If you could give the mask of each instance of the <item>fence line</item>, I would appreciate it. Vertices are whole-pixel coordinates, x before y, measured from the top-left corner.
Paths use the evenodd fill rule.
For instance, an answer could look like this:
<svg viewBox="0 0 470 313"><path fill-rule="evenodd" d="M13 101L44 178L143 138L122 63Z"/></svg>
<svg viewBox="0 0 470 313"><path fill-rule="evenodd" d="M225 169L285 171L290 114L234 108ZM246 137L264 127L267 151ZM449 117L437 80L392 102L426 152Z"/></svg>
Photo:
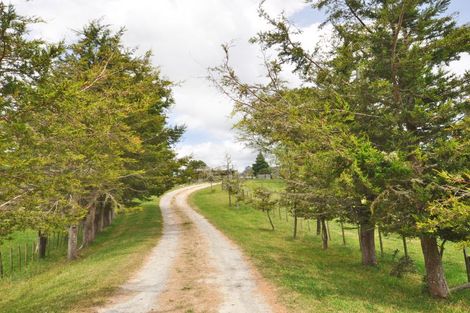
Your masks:
<svg viewBox="0 0 470 313"><path fill-rule="evenodd" d="M0 246L0 279L10 277L16 273L20 273L29 269L36 263L40 261L38 254L39 247L36 240L31 240L26 242L8 246L7 244ZM62 232L53 232L48 238L46 249L46 257L50 257L53 252L58 251L62 251L67 246L68 236Z"/></svg>

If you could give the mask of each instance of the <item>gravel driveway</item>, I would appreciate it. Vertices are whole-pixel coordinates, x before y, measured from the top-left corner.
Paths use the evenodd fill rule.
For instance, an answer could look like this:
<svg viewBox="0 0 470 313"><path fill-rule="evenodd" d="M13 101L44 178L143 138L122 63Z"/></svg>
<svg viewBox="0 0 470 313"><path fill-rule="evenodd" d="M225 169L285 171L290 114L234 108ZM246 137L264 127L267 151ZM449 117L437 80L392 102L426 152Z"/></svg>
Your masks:
<svg viewBox="0 0 470 313"><path fill-rule="evenodd" d="M276 301L275 292L250 265L238 247L228 239L201 215L191 208L187 201L190 194L198 190L208 187L207 183L183 188L167 193L161 198L160 205L163 217L163 235L158 244L153 249L144 265L122 289L118 296L111 300L107 306L97 312L106 313L183 312L259 313L286 311Z"/></svg>

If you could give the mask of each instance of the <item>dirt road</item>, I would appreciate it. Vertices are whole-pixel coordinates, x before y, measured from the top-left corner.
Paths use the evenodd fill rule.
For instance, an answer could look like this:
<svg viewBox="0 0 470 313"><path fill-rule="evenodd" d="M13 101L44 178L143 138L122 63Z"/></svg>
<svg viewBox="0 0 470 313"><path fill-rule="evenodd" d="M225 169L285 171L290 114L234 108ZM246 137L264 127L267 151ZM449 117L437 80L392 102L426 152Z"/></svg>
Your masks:
<svg viewBox="0 0 470 313"><path fill-rule="evenodd" d="M164 225L162 238L153 250L145 264L132 280L123 286L119 295L112 299L106 307L97 311L103 313L186 312L256 313L273 312L285 312L283 308L276 303L275 291L254 270L238 248L202 216L191 208L187 201L190 194L208 186L204 184L179 189L162 196L160 203Z"/></svg>

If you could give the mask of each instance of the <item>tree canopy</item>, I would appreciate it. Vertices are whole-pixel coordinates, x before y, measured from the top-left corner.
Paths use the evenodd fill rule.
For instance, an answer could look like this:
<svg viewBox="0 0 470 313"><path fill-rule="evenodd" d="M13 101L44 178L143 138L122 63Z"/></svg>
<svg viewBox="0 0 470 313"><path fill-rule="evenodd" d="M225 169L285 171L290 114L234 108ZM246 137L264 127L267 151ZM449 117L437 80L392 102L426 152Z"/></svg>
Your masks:
<svg viewBox="0 0 470 313"><path fill-rule="evenodd" d="M164 192L173 186L180 163L172 147L179 139L185 128L179 126L171 127L167 125L167 111L174 102L171 93L172 83L162 77L158 69L152 64L150 52L140 55L122 44L123 30L112 32L111 27L94 20L77 33L71 44L53 44L29 38L29 26L39 20L18 15L13 6L0 3L0 42L1 48L0 63L0 182L0 241L16 230L31 228L39 231L40 236L84 222L89 235L87 239L92 240L104 211L113 211L138 205L139 201Z"/></svg>
<svg viewBox="0 0 470 313"><path fill-rule="evenodd" d="M365 265L376 265L374 234L377 225L389 231L420 238L426 265L428 289L434 297L448 297L449 293L438 250L437 239L458 241L464 244L469 241L469 164L468 144L469 72L459 76L451 72L448 65L469 50L470 25L457 25L453 17L445 14L450 2L441 0L391 1L319 0L310 1L313 7L324 10L328 16L323 25L331 25L332 32L326 48L319 45L312 51L307 51L293 36L297 31L284 16L273 18L260 7L260 15L271 25L270 29L259 32L252 40L264 50L277 53L277 58L265 61L268 84L248 84L241 81L229 63L229 48L224 46L227 57L222 65L211 70L212 78L216 85L235 100L235 111L242 117L236 126L244 139L273 153L281 164L283 176L291 181L292 191L285 194L292 205L308 201L308 212L359 224L362 260ZM280 77L282 65L291 63L305 86L291 89Z"/></svg>
<svg viewBox="0 0 470 313"><path fill-rule="evenodd" d="M270 166L269 165L266 161L262 153L260 152L259 152L256 158L255 163L251 166L254 176L270 174L271 172Z"/></svg>

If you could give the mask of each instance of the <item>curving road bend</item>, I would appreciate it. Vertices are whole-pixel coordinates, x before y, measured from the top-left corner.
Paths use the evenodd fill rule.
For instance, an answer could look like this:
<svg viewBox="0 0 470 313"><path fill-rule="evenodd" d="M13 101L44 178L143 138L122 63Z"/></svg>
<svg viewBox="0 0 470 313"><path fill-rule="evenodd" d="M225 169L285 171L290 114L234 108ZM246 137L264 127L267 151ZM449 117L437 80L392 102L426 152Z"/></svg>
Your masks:
<svg viewBox="0 0 470 313"><path fill-rule="evenodd" d="M206 183L182 188L168 193L161 198L160 207L163 217L163 236L150 254L149 258L133 279L123 286L119 297L110 300L109 305L96 311L102 313L190 312L251 313L280 312L286 311L277 304L272 288L252 269L239 248L228 239L201 215L192 209L188 202L189 195L198 190L208 187Z"/></svg>

